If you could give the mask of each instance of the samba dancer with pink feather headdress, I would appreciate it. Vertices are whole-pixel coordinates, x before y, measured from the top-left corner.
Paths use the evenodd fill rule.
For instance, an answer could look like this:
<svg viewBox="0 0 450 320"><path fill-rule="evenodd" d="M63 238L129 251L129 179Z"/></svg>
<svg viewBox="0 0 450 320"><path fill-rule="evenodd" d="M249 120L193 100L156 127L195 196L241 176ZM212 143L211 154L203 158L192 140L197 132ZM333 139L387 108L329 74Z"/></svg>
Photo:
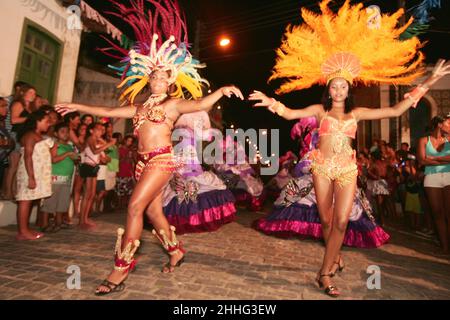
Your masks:
<svg viewBox="0 0 450 320"><path fill-rule="evenodd" d="M190 55L185 19L176 0L131 0L127 6L111 0L117 12L109 12L119 17L130 25L135 34L136 43L130 51L109 41L112 47L101 50L121 61L117 68L122 80L118 87L123 89L121 99L125 105L117 108L84 105L71 103L60 103L55 108L64 115L70 112L79 111L99 116L133 119L134 132L138 139L138 161L135 172L137 183L129 201L126 230L119 228L115 250L115 261L113 270L97 289L95 294L102 295L121 291L125 288L124 281L137 262L134 256L140 244L139 240L143 229L143 216L145 212L155 229L153 233L161 243L169 256L169 262L163 267L162 272L171 272L183 262L185 251L175 234L175 227L169 225L162 208L162 191L179 165L175 159L172 147L171 135L174 123L181 114L209 110L222 96L243 98L242 93L234 86L225 86L202 98L204 87L208 83L198 75L198 68L204 67ZM135 98L145 89L150 89L149 96L143 104L134 104Z"/></svg>
<svg viewBox="0 0 450 320"><path fill-rule="evenodd" d="M392 14L379 14L361 4L350 5L350 0L346 0L336 14L329 7L330 0L322 0L319 4L321 13L317 14L302 7L302 16L304 23L299 26L288 26L281 46L277 51L278 57L270 80L280 78L288 79L276 92L283 93L309 88L315 84L326 85L322 102L302 109L292 109L258 91L254 91L250 96L250 100L261 101L254 105L266 107L271 111L288 120L314 116L319 121L319 147L311 152L313 180L326 248L322 265L315 280L326 294L337 298L341 292L332 282L332 277L338 270L343 270L343 261L340 251L345 235L356 191L357 169L355 152L350 145L357 134L357 121L398 117L416 104L426 94L430 87L446 74L450 74L450 64L444 65L444 61L438 63L431 77L405 95L405 99L390 108L354 108L351 99L351 87L353 83L374 84L382 83L408 85L423 74L425 70L421 67L424 57L419 49L423 46L416 36L402 42L399 37L412 22L413 17L403 26L397 27L398 21L403 14L403 8Z"/></svg>

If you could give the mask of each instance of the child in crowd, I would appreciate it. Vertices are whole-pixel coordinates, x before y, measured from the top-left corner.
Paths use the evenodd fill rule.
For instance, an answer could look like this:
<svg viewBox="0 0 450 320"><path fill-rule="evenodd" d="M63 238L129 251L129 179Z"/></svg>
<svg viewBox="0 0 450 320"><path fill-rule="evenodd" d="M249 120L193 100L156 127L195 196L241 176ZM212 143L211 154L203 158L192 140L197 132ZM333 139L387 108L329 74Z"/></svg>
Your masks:
<svg viewBox="0 0 450 320"><path fill-rule="evenodd" d="M368 171L368 188L371 193L376 201L376 209L381 226L384 226L386 217L389 215L387 200L388 196L390 195L388 183L385 179L387 172L387 166L386 162L382 160L381 156L381 152L377 151L371 153L371 160L370 167ZM383 144L379 145L383 148Z"/></svg>
<svg viewBox="0 0 450 320"><path fill-rule="evenodd" d="M55 126L56 143L51 150L52 160L52 196L44 200L41 209L42 220L41 231L45 232L48 231L56 232L60 230L63 225L63 217L68 215L70 200L72 178L75 166L75 162L79 156L75 153L73 145L69 141L69 125L66 123L60 123ZM49 225L49 214L55 214L55 224L51 228Z"/></svg>
<svg viewBox="0 0 450 320"><path fill-rule="evenodd" d="M94 121L94 117L92 115L88 114L84 114L81 118L81 123L86 125L87 127L91 125Z"/></svg>
<svg viewBox="0 0 450 320"><path fill-rule="evenodd" d="M101 162L106 160L104 158L105 156L104 151L110 147L110 146L115 144L115 139L111 139L111 141L107 143L101 138L104 133L104 126L100 123L92 123L88 128L87 132L86 145L84 152L83 161L80 167L80 176L86 179L85 185L86 187L81 205L80 218L79 226L84 229L91 229L96 227L95 223L88 218L90 212L96 195L97 177Z"/></svg>
<svg viewBox="0 0 450 320"><path fill-rule="evenodd" d="M69 114L64 117L64 122L68 123L69 129L69 136L70 140L73 144L78 150L82 149L82 143L79 138L77 134L77 131L80 126L81 121L80 119L80 115L78 112L74 112Z"/></svg>
<svg viewBox="0 0 450 320"><path fill-rule="evenodd" d="M49 138L44 139L43 135L49 129L49 115L41 109L31 113L21 129L18 133L18 138L22 147L20 148L21 155L17 171L17 190L16 194L17 206L17 213L18 233L16 237L17 240L35 240L43 237L43 234L35 232L29 229L29 219L33 201L51 196L52 192L51 173L52 169L50 148L53 147L53 140Z"/></svg>
<svg viewBox="0 0 450 320"><path fill-rule="evenodd" d="M112 209L110 203L106 204L104 200L108 194L110 190L114 189L116 181L116 171L118 171L118 152L115 144L105 150L106 157L103 158L102 164L99 171L97 179L97 192L95 200L95 211L97 214L105 212L105 207L109 212ZM104 134L102 138L104 141L104 143L110 142L113 137L113 126L111 122L105 122L104 125Z"/></svg>
<svg viewBox="0 0 450 320"><path fill-rule="evenodd" d="M78 173L75 175L73 189L73 203L74 211L73 216L79 219L80 211L80 202L84 181L80 174L79 167L78 165L76 169ZM87 129L87 125L81 123L76 131L76 139L72 139L72 135L70 139L80 157L80 162L83 162L84 152L86 141ZM70 129L70 123L69 126Z"/></svg>
<svg viewBox="0 0 450 320"><path fill-rule="evenodd" d="M104 211L113 211L117 208L118 204L118 200L115 192L115 188L117 181L116 177L119 170L119 147L122 142L122 134L118 132L112 133L112 125L107 128L107 135L110 136L108 133L110 130L112 137L116 139L116 144L112 146L106 151L107 155L112 159L107 165L107 173L105 183L106 195L104 199Z"/></svg>
<svg viewBox="0 0 450 320"><path fill-rule="evenodd" d="M412 229L416 231L421 229L423 212L421 205L419 196L419 192L421 184L421 179L424 178L420 176L420 172L417 168L415 157L413 155L409 155L406 161L406 164L403 171L403 175L405 180L406 193L405 204L405 213L410 216L410 225Z"/></svg>
<svg viewBox="0 0 450 320"><path fill-rule="evenodd" d="M124 138L123 143L119 148L119 171L117 175L116 193L119 199L119 208L121 209L126 208L131 194L134 187L133 171L135 164L135 158L133 150L133 146L134 140L133 136L128 135Z"/></svg>

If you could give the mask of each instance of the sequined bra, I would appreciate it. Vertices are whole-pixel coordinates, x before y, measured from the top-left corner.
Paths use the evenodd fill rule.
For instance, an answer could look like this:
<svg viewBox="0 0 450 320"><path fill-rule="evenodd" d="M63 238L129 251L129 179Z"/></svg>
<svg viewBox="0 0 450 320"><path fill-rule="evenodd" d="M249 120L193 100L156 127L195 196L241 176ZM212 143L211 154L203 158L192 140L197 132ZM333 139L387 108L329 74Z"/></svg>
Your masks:
<svg viewBox="0 0 450 320"><path fill-rule="evenodd" d="M357 122L352 111L352 118L345 120L339 120L335 118L328 116L328 111L320 122L319 131L319 136L328 135L335 135L339 136L344 135L353 139L356 137L357 127Z"/></svg>
<svg viewBox="0 0 450 320"><path fill-rule="evenodd" d="M168 117L164 109L160 104L167 98L167 95L152 95L141 107L137 109L136 113L133 118L134 135L138 136L138 131L145 121L149 121L155 124L165 124L169 127L170 131L173 127L174 121Z"/></svg>

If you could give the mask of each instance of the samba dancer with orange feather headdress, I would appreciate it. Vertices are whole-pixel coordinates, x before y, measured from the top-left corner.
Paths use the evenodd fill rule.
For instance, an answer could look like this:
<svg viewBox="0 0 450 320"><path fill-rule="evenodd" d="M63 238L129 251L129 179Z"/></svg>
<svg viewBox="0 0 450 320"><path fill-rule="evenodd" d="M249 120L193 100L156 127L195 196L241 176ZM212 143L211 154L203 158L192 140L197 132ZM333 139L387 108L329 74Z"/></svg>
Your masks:
<svg viewBox="0 0 450 320"><path fill-rule="evenodd" d="M289 109L280 102L258 91L254 91L250 96L249 100L261 100L254 106L262 106L288 120L314 116L319 122L319 145L311 154L311 168L326 248L322 266L316 279L320 287L325 289L325 293L333 297L341 295L338 288L331 283L331 277L344 267L340 252L355 194L357 171L355 152L351 146L351 141L355 138L358 120L372 120L399 116L416 104L427 91L432 84L445 75L450 73L450 64L444 65L444 61L439 62L430 78L406 95L404 100L389 109L353 108L350 90L351 85L355 83L372 84L384 83L391 84L408 84L423 74L422 62L425 56L419 51L422 45L416 37L401 42L398 38L412 22L412 18L403 27L397 28L398 20L404 14L402 9L390 15L386 14L381 15L376 7L364 8L362 4L350 5L350 0L346 1L336 14L328 8L330 0L324 0L319 3L321 15L302 8L303 25L287 27L281 47L277 51L277 60L270 80L281 78L287 79L276 92L284 93L308 88L316 84L327 85L321 102L302 109Z"/></svg>
<svg viewBox="0 0 450 320"><path fill-rule="evenodd" d="M119 59L121 66L115 67L122 79L119 87L124 90L120 98L127 101L129 105L116 108L93 106L69 103L57 104L56 109L64 115L70 112L79 111L99 116L126 118L133 118L134 133L139 137L138 154L139 159L135 172L137 182L129 202L126 230L118 229L114 269L96 290L97 296L122 291L129 271L133 269L136 263L134 256L137 249L143 228L143 214L146 213L155 229L153 233L161 243L171 259L161 270L166 273L171 272L183 262L185 252L175 234L175 227L169 225L162 208L162 191L171 178L173 172L178 166L174 158L171 137L174 122L182 114L198 111L208 111L223 96L231 97L233 95L243 99L242 94L238 88L231 86L222 87L209 95L202 98L203 92L202 84L208 83L199 76L197 69L203 66L193 59L188 49L186 25L176 0L131 0L128 6L112 1L118 12L111 13L121 18L130 25L134 32L137 42L130 51L116 45L110 41L112 48L101 49L102 51ZM151 94L143 104L134 104L135 98L145 87L149 87ZM180 99L189 97L193 100Z"/></svg>

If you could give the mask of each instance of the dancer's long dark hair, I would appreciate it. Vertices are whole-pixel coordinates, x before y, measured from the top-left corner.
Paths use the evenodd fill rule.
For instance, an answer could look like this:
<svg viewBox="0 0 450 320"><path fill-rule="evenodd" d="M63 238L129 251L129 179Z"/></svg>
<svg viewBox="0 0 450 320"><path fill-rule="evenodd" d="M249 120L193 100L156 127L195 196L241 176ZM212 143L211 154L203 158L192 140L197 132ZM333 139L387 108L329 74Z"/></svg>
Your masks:
<svg viewBox="0 0 450 320"><path fill-rule="evenodd" d="M330 111L332 108L332 99L329 92L330 91L330 87L331 81L330 81L323 93L321 101L325 111ZM354 106L354 102L353 95L351 89L351 84L347 81L346 81L348 85L348 95L346 99L345 100L345 105L344 112L345 114L349 113L353 110Z"/></svg>

